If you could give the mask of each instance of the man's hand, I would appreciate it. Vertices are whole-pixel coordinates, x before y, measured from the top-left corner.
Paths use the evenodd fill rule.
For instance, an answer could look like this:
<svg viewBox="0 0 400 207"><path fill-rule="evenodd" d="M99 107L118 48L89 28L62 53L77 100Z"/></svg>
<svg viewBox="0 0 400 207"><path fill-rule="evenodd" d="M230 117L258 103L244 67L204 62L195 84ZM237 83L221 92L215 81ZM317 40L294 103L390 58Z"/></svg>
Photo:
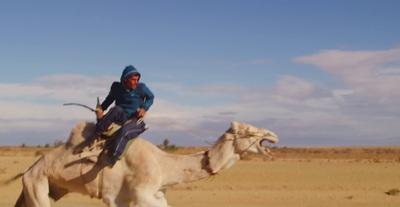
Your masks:
<svg viewBox="0 0 400 207"><path fill-rule="evenodd" d="M146 110L142 108L138 108L140 109L137 109L137 117L140 117L138 118L143 117L146 115Z"/></svg>
<svg viewBox="0 0 400 207"><path fill-rule="evenodd" d="M97 121L98 120L100 120L103 116L103 110L101 106L102 105L97 105L96 110Z"/></svg>

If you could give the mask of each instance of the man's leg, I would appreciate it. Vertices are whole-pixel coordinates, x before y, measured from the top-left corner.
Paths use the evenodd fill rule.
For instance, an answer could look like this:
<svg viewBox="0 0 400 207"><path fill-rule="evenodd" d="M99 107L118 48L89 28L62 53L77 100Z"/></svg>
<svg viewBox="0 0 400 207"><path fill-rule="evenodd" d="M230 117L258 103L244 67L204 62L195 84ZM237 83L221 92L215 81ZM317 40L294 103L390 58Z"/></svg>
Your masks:
<svg viewBox="0 0 400 207"><path fill-rule="evenodd" d="M119 106L114 106L116 107L111 108L109 112L101 119L97 122L94 134L86 139L85 141L75 148L74 153L79 153L83 151L85 146L86 147L90 146L96 141L94 140L99 139L102 133L107 131L109 126L113 123L123 125L127 120L126 116L123 109Z"/></svg>
<svg viewBox="0 0 400 207"><path fill-rule="evenodd" d="M112 108L111 108L107 114L101 119L96 123L95 133L91 136L87 138L84 142L83 142L74 148L74 153L80 153L85 150L84 149L85 147L89 147L94 144L95 140L99 138L103 132L107 131L109 126L113 123L119 124L121 125L127 121L127 119L124 111L121 106L116 106Z"/></svg>
<svg viewBox="0 0 400 207"><path fill-rule="evenodd" d="M127 120L124 110L119 106L115 106L101 119L97 122L96 127L96 135L98 135L98 137L102 133L108 130L108 127L113 123L120 124L118 125L123 125Z"/></svg>
<svg viewBox="0 0 400 207"><path fill-rule="evenodd" d="M133 139L137 137L147 129L146 124L143 122L137 124L137 120L134 120L122 126L120 133L114 143L111 151L108 157L102 160L104 164L108 165L113 166L119 157L122 155L129 140Z"/></svg>

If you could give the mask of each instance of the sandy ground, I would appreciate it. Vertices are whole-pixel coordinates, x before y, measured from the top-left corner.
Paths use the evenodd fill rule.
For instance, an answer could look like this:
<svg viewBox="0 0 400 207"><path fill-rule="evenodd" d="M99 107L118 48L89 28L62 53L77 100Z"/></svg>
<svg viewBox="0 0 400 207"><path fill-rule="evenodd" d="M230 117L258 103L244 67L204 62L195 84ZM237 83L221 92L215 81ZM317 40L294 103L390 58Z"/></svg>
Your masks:
<svg viewBox="0 0 400 207"><path fill-rule="evenodd" d="M381 159L377 158L371 159L312 159L276 158L272 160L264 161L260 159L241 160L230 169L221 172L213 178L199 181L189 184L177 185L168 189L167 194L167 200L172 207L256 207L273 206L298 207L305 206L309 207L334 206L349 207L353 206L374 207L380 206L395 207L400 206L400 195L388 195L384 193L392 189L400 189L400 154L396 154L397 159ZM13 156L0 153L0 180L6 179L35 162L39 158L26 154L17 154ZM56 207L107 206L99 200L78 194L72 193L52 205ZM21 178L8 186L0 186L0 207L13 206L21 191Z"/></svg>

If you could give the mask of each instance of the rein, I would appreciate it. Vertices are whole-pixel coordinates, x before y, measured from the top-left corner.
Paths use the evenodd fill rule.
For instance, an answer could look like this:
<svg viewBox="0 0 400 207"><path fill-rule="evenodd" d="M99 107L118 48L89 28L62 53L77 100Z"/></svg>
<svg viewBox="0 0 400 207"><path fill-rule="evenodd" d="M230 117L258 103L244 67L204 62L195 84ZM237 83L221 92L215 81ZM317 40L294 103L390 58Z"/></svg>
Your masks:
<svg viewBox="0 0 400 207"><path fill-rule="evenodd" d="M215 172L211 167L210 160L211 159L209 155L210 150L208 150L204 152L205 162L205 170L212 176L216 175L219 172ZM240 157L241 156L255 144L260 141L261 141L262 137L260 136L257 137L255 141L250 144L247 148L242 151L238 153ZM237 135L232 133L224 133L227 134L232 134L236 137L233 139L228 139L224 140L224 142L229 141L235 142L238 139L245 139L249 137L237 137ZM267 152L268 156L271 156L268 154Z"/></svg>

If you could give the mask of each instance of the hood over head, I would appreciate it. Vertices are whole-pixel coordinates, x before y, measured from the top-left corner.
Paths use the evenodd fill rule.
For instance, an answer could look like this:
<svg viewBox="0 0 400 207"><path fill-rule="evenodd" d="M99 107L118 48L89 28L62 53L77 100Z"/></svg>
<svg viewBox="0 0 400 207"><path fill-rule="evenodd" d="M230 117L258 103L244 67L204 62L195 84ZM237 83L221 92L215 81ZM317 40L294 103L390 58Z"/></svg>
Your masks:
<svg viewBox="0 0 400 207"><path fill-rule="evenodd" d="M127 65L129 66L126 66L122 73L121 78L121 82L122 84L125 80L134 75L139 75L139 80L141 75L136 68L131 65Z"/></svg>

